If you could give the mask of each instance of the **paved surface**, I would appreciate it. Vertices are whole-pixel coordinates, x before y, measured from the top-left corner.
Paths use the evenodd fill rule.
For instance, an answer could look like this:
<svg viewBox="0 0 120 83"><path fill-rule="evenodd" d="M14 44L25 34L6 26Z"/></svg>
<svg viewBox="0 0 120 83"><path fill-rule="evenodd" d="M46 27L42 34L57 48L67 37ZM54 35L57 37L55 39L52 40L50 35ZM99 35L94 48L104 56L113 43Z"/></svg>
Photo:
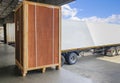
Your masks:
<svg viewBox="0 0 120 83"><path fill-rule="evenodd" d="M0 83L120 83L120 66L119 62L120 60L120 56L111 57L103 56L105 57L99 56L88 56L80 58L79 57L79 61L74 65L67 65L65 64L61 70L47 69L47 70L43 75L39 70L37 71L32 71L28 73L26 77L21 77L19 72L15 67L14 53L15 49L11 46L0 44Z"/></svg>
<svg viewBox="0 0 120 83"><path fill-rule="evenodd" d="M14 54L15 49L11 46L0 44L0 83L92 83L92 80L83 76L79 75L76 74L70 71L63 68L60 70L51 69L47 69L47 70L43 75L39 70L37 71L32 71L28 73L26 77L24 77L20 76L20 72L15 68L15 54L14 56L15 52Z"/></svg>
<svg viewBox="0 0 120 83"><path fill-rule="evenodd" d="M120 56L109 57L105 56L86 56L88 57L84 57L80 58L78 62L74 65L68 66L70 65L65 65L63 68L70 71L70 72L77 73L75 74L80 75L87 78L91 79L93 83L120 83L120 63L119 65L120 60Z"/></svg>

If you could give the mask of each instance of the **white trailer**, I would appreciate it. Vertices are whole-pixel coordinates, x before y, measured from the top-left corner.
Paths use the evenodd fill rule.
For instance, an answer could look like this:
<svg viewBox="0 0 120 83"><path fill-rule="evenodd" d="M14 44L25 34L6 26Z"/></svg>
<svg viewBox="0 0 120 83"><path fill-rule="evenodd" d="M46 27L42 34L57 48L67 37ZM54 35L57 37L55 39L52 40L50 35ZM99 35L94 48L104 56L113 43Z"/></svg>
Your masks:
<svg viewBox="0 0 120 83"><path fill-rule="evenodd" d="M77 61L77 55L80 55L81 52L85 50L90 50L95 51L92 53L97 54L95 53L100 53L104 55L119 55L120 53L120 38L118 37L120 34L120 25L118 24L103 23L93 22L78 21L66 20L62 20L62 54L65 58L67 63L70 64L75 64Z"/></svg>

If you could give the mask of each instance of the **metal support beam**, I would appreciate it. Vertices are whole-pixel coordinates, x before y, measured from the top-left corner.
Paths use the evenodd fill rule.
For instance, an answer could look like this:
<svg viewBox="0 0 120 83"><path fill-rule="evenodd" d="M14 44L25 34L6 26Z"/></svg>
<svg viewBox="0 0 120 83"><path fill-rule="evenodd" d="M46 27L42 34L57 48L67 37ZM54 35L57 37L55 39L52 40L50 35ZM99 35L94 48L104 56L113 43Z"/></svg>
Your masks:
<svg viewBox="0 0 120 83"><path fill-rule="evenodd" d="M14 14L11 15L11 13L15 8L17 4L18 6L18 2L25 1L31 1L43 3L48 4L55 5L59 5L59 6L69 3L73 1L76 1L74 0L9 0L3 1L5 0L0 0L0 4L6 4L8 4L3 6L1 5L0 7L1 11L0 12L0 21L3 17L4 18L4 22L3 21L3 19L0 23L1 24L3 23L1 22L6 23L9 22L13 22L14 16L13 17ZM7 3L7 1L8 1L8 2Z"/></svg>
<svg viewBox="0 0 120 83"><path fill-rule="evenodd" d="M0 4L1 4L3 0L0 0Z"/></svg>
<svg viewBox="0 0 120 83"><path fill-rule="evenodd" d="M4 19L0 19L0 26L3 26L3 23Z"/></svg>
<svg viewBox="0 0 120 83"><path fill-rule="evenodd" d="M4 11L3 9L0 13L0 18L4 18L10 13L11 13L16 6L19 0L12 0L7 3L9 4L5 6ZM2 0L1 1L2 3ZM5 2L4 1L4 3L5 3Z"/></svg>
<svg viewBox="0 0 120 83"><path fill-rule="evenodd" d="M14 21L14 12L11 12L9 15L4 18L4 23L3 21L4 25L6 23L13 23Z"/></svg>
<svg viewBox="0 0 120 83"><path fill-rule="evenodd" d="M50 4L56 5L60 6L71 2L76 0L45 0L45 3Z"/></svg>

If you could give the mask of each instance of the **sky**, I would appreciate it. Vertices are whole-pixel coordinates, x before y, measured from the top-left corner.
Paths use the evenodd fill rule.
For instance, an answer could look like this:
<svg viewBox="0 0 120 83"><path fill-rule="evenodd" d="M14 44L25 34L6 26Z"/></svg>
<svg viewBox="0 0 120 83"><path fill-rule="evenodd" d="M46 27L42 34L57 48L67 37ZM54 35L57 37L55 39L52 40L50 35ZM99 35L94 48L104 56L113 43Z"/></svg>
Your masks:
<svg viewBox="0 0 120 83"><path fill-rule="evenodd" d="M87 21L100 22L104 22L116 24L120 24L120 0L76 0L68 4L63 5L62 8L62 18L65 19L75 20L80 21L78 20L83 21Z"/></svg>

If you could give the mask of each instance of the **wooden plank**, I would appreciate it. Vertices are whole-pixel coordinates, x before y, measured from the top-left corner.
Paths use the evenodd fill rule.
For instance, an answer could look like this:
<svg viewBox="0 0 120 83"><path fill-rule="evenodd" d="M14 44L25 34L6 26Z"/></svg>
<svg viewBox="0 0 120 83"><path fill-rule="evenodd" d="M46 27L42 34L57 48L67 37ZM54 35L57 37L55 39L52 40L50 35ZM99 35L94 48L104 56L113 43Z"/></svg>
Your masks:
<svg viewBox="0 0 120 83"><path fill-rule="evenodd" d="M20 9L23 4L22 2L15 10L15 13Z"/></svg>
<svg viewBox="0 0 120 83"><path fill-rule="evenodd" d="M29 71L39 69L46 68L55 67L60 65L58 64L51 64L42 66L33 67L32 69L32 67L27 70Z"/></svg>
<svg viewBox="0 0 120 83"><path fill-rule="evenodd" d="M46 69L46 67L42 68L42 73L45 73Z"/></svg>
<svg viewBox="0 0 120 83"><path fill-rule="evenodd" d="M24 60L23 64L24 62L23 68L24 68L23 72L23 76L25 76L27 72L28 66L28 5L24 3L26 2L23 2L23 13L24 11L23 15L24 13L23 17L24 21L23 32L23 47L24 51L23 56L23 62Z"/></svg>
<svg viewBox="0 0 120 83"><path fill-rule="evenodd" d="M60 6L53 5L41 3L37 3L29 1L23 1L27 4L35 5L36 3L36 6L40 6L52 8L52 7L57 8L58 8L59 10Z"/></svg>
<svg viewBox="0 0 120 83"><path fill-rule="evenodd" d="M21 19L22 19L21 15L22 17L21 12L22 6L18 9L19 11L19 24L18 28L19 34L19 49L20 53L19 51L20 55L20 64L22 64L21 58L22 56L22 50L21 52L22 49L21 47L22 45L21 41L22 43L21 38L22 40L21 33L22 35L21 30L22 30L21 23Z"/></svg>
<svg viewBox="0 0 120 83"><path fill-rule="evenodd" d="M62 32L61 28L61 24L62 26L61 22L62 16L61 10L61 6L59 9L59 68L58 69L62 68L61 67L61 30Z"/></svg>
<svg viewBox="0 0 120 83"><path fill-rule="evenodd" d="M16 16L15 21L16 19L15 23L16 21L15 28L16 26L15 31L15 36L16 42L15 49L16 47L15 52L16 58L20 63L20 47L19 40L20 42L19 37L19 29L20 25L19 27L20 23L19 25L19 19L16 17L19 17L19 9L15 12L16 14Z"/></svg>
<svg viewBox="0 0 120 83"><path fill-rule="evenodd" d="M23 18L24 18L23 11L24 13L23 8L23 4L21 7L21 12L20 10L21 16L20 20L21 18L20 22L22 23L20 23L21 27L21 39L20 37L21 43L21 48L20 46L21 52L21 61L22 67L24 65L23 62L24 62L23 59L23 52L24 54L23 45L23 40L24 42L23 36L24 32L23 34L23 28L24 24L23 21L24 23Z"/></svg>
<svg viewBox="0 0 120 83"><path fill-rule="evenodd" d="M21 65L17 59L15 61L19 69L23 70L23 66Z"/></svg>

